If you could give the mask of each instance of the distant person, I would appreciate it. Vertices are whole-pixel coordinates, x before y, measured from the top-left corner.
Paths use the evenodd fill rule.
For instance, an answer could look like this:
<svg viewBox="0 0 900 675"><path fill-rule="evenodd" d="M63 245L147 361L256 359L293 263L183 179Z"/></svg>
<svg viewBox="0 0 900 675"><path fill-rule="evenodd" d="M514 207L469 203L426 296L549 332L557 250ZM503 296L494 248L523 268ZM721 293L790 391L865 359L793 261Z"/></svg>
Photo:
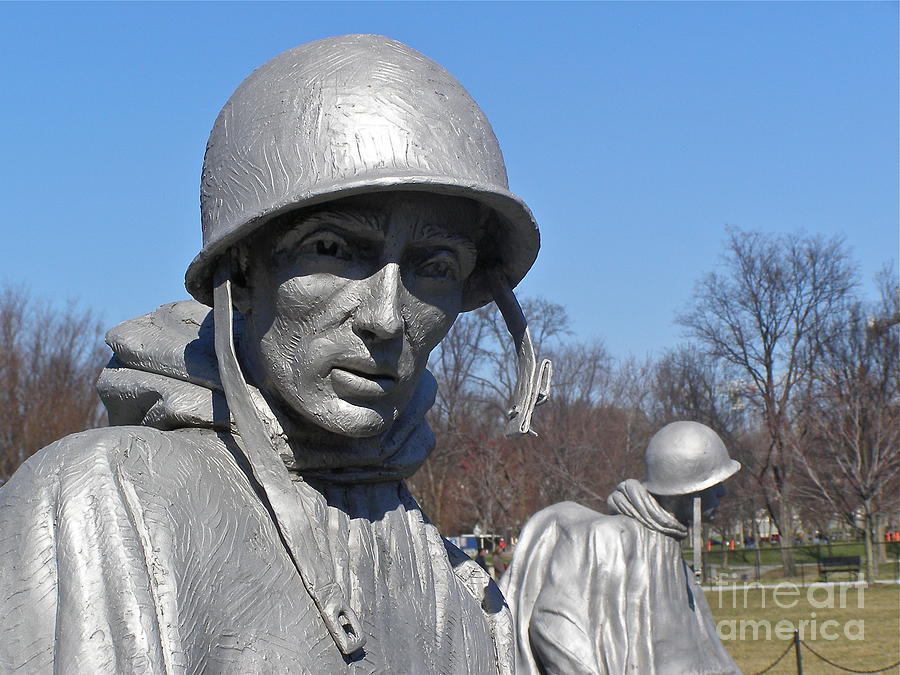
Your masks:
<svg viewBox="0 0 900 675"><path fill-rule="evenodd" d="M730 458L724 445L714 430L695 422L676 422L661 429L651 440L646 452L646 480L625 480L607 500L615 515L605 515L568 501L540 510L523 528L511 565L499 584L513 613L516 634L516 672L520 675L571 675L576 674L705 675L741 673L717 637L714 620L704 597L682 555L681 543L691 522L693 498L700 497L704 513L711 514L724 493L722 482L740 469L740 464Z"/></svg>
<svg viewBox="0 0 900 675"><path fill-rule="evenodd" d="M493 570L493 575L494 579L499 580L509 566L500 552L498 548L494 553L492 564Z"/></svg>
<svg viewBox="0 0 900 675"><path fill-rule="evenodd" d="M475 559L475 561L484 571L488 572L488 567L486 558L487 552L485 548L479 549Z"/></svg>

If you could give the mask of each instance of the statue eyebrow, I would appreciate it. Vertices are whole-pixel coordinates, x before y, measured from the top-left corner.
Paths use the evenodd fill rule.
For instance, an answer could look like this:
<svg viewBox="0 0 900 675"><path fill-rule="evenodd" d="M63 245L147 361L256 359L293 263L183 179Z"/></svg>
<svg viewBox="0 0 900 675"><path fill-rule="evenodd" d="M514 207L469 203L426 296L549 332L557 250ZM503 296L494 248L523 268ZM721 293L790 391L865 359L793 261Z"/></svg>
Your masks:
<svg viewBox="0 0 900 675"><path fill-rule="evenodd" d="M319 211L292 221L277 241L276 251L288 251L298 244L312 231L319 227L326 227L347 232L353 235L357 235L374 240L381 240L385 237L386 224L383 218L379 218L377 212L352 209L333 209Z"/></svg>
<svg viewBox="0 0 900 675"><path fill-rule="evenodd" d="M296 220L291 227L281 238L276 249L280 251L286 250L296 245L309 233L319 227L326 227L375 241L382 241L386 234L388 222L387 213L374 209L323 209ZM411 244L415 246L444 246L456 249L462 253L477 258L478 249L473 238L453 232L444 227L424 219L415 225Z"/></svg>
<svg viewBox="0 0 900 675"><path fill-rule="evenodd" d="M318 225L325 225L351 231L375 239L383 239L387 229L387 223L383 213L374 210L362 209L328 209L315 212L300 222L307 228L314 227Z"/></svg>
<svg viewBox="0 0 900 675"><path fill-rule="evenodd" d="M473 240L466 236L450 232L446 228L428 223L419 224L415 229L413 239L413 243L418 246L427 245L431 246L438 245L443 245L458 248L467 253L471 253L472 256L477 256L477 248Z"/></svg>

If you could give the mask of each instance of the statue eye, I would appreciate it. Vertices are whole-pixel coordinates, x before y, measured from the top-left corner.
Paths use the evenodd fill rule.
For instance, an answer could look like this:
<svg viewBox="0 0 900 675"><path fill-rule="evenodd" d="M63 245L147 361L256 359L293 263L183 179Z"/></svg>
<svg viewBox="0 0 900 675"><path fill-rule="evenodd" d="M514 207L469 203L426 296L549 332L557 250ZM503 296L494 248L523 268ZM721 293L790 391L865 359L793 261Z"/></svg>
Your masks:
<svg viewBox="0 0 900 675"><path fill-rule="evenodd" d="M459 280L460 266L456 255L451 252L446 250L442 250L423 261L417 268L417 272L419 276L441 280Z"/></svg>
<svg viewBox="0 0 900 675"><path fill-rule="evenodd" d="M325 231L321 231L312 235L305 240L301 248L301 252L308 255L313 255L317 257L330 258L348 261L354 257L351 249L347 242L341 237L331 232Z"/></svg>
<svg viewBox="0 0 900 675"><path fill-rule="evenodd" d="M332 242L318 241L316 244L316 252L320 255L327 255L337 257L339 252L338 249L339 244L336 242Z"/></svg>

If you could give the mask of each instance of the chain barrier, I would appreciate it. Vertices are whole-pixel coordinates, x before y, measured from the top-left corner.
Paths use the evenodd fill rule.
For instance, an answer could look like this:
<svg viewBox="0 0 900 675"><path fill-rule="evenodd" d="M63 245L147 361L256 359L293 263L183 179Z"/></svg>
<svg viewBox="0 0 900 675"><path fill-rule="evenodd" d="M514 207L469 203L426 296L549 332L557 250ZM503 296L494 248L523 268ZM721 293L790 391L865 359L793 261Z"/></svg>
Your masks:
<svg viewBox="0 0 900 675"><path fill-rule="evenodd" d="M896 668L900 665L900 661L878 669L868 670L858 670L839 665L816 651L805 641L799 640L799 644L806 648L815 656L832 667L845 672L859 674L872 674L885 672ZM791 642L776 660L764 669L753 674L756 675L763 675L769 672L783 660L791 650L795 649L795 643Z"/></svg>
<svg viewBox="0 0 900 675"><path fill-rule="evenodd" d="M753 674L756 675L762 675L768 672L781 662L785 657L794 647L793 643L790 643L781 655L772 663L763 670Z"/></svg>
<svg viewBox="0 0 900 675"><path fill-rule="evenodd" d="M831 666L845 672L863 674L881 673L898 667L900 664L900 660L888 666L872 670L857 670L842 666L832 661L815 651L808 643L801 641L800 644L821 660Z"/></svg>

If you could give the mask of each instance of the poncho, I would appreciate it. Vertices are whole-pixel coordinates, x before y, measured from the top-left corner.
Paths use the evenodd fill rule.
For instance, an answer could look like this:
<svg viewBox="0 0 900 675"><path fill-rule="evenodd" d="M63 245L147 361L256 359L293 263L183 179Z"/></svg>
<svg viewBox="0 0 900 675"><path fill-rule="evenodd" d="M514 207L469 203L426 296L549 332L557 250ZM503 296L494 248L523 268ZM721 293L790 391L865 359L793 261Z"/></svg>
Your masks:
<svg viewBox="0 0 900 675"><path fill-rule="evenodd" d="M228 420L213 349L211 317L205 306L191 301L172 304L113 329L106 338L115 354L98 385L113 426L72 435L49 446L30 458L0 491L0 672L137 673L509 673L511 666L510 616L496 587L476 564L442 538L407 490L403 480L422 464L434 441L423 417L434 398L434 380L427 373L412 403L361 467L341 453L292 447L290 430L281 426L256 392L261 414L292 478L314 488L297 492L297 508L308 508L326 525L329 564L361 621L367 640L363 652L346 658L338 651L288 555L238 449L241 442Z"/></svg>
<svg viewBox="0 0 900 675"><path fill-rule="evenodd" d="M680 540L686 536L686 528L660 506L637 480L623 482L608 501L617 515L605 515L571 502L558 503L535 514L523 528L512 563L499 584L512 611L516 637L516 674L521 675L617 675L625 673L644 675L712 675L741 673L717 637L714 621L701 589L697 585L680 552Z"/></svg>

